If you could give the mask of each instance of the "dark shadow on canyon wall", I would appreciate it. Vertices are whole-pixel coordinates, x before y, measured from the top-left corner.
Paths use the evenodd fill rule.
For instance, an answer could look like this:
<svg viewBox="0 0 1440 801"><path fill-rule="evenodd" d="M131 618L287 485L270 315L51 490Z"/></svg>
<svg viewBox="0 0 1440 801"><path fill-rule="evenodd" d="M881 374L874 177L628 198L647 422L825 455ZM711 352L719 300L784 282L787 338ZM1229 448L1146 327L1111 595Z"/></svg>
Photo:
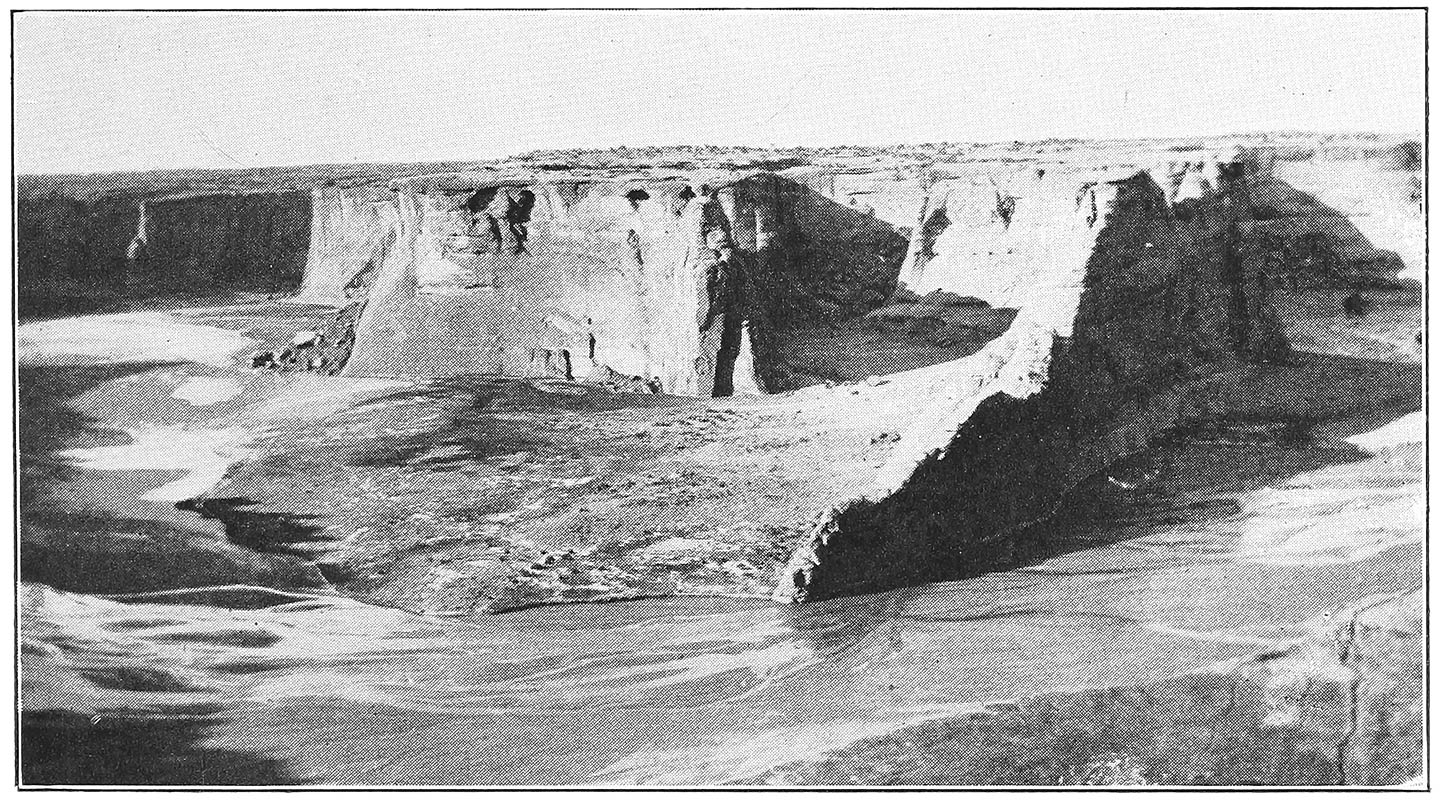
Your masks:
<svg viewBox="0 0 1440 801"><path fill-rule="evenodd" d="M949 447L947 459L924 461L901 491L879 503L852 508L843 518L845 538L835 537L829 557L847 565L887 562L896 566L876 580L847 583L840 595L963 578L1035 564L1058 555L1142 535L1146 531L1093 523L1112 519L1118 511L1174 522L1219 523L1239 512L1228 500L1198 501L1184 508L1169 508L1166 494L1127 495L1117 509L1115 496L1104 492L1106 475L1137 463L1186 464L1184 473L1166 478L1188 495L1248 492L1280 483L1300 473L1369 458L1354 447L1310 447L1305 434L1318 422L1345 416L1366 416L1376 428L1421 408L1421 369L1419 365L1313 354L1295 354L1291 364L1266 366L1250 386L1238 385L1232 391L1251 400L1231 406L1229 412L1192 420L1153 441L1150 448L1120 461L1071 490L1057 504L1044 490L1059 479L1065 451L1073 446L1063 408L1040 406L1048 389L1026 402L1000 396L986 400ZM1047 520L1017 530L999 521L1034 519L1035 510L1045 510ZM1224 444L1258 431L1271 440L1247 447ZM1223 390L1209 404L1216 408L1230 401ZM825 587L814 587L819 598L830 597ZM1017 438L1006 437L1006 432L1026 432Z"/></svg>
<svg viewBox="0 0 1440 801"><path fill-rule="evenodd" d="M932 554L944 567L911 573L897 589L784 607L788 624L821 654L837 653L850 648L875 629L895 619L914 619L908 602L921 592L916 586L934 581L960 580L1032 566L1071 553L1115 544L1165 531L1200 528L1216 530L1242 522L1242 507L1235 498L1281 484L1300 474L1372 458L1355 447L1313 442L1309 432L1315 421L1298 419L1211 419L1168 433L1145 449L1088 478L1065 495L1046 518L1021 530L967 544L961 554ZM1375 429L1419 407L1393 407L1369 422ZM1149 562L1125 568L1138 571L1171 569L1167 562ZM1418 390L1418 366L1409 372Z"/></svg>
<svg viewBox="0 0 1440 801"><path fill-rule="evenodd" d="M818 600L1007 570L1083 546L1038 526L1086 476L1190 426L1205 423L1304 429L1320 421L1352 415L1393 420L1421 408L1421 370L1417 364L1291 352L1267 298L1268 276L1247 254L1237 222L1213 211L1179 222L1166 210L1152 181L1128 180L1089 260L1072 336L1053 344L1048 382L1040 393L1022 400L1001 394L984 400L939 457L926 458L897 493L877 502L861 502L842 511L814 570L794 573L793 584L804 597ZM1256 473L1262 481L1275 481L1318 467L1362 458L1358 450L1337 449ZM1238 466L1215 465L1206 475L1219 487Z"/></svg>
<svg viewBox="0 0 1440 801"><path fill-rule="evenodd" d="M311 203L309 191L282 191L248 194L212 192L169 196L104 192L80 197L56 190L19 193L16 210L17 308L21 320L121 309L140 303L179 305L186 300L242 291L287 294L297 289L303 279L309 244ZM138 241L143 205L146 237Z"/></svg>
<svg viewBox="0 0 1440 801"><path fill-rule="evenodd" d="M756 204L767 208L766 219L772 223L774 234L763 247L744 253L746 284L743 294L744 316L749 320L756 367L765 390L779 392L819 383L828 378L849 379L823 363L823 354L836 348L859 352L874 343L857 323L869 312L882 306L894 291L908 244L906 237L885 221L834 201L797 182L767 176L743 180L736 189L754 195ZM796 346L804 341L813 345L807 349Z"/></svg>
<svg viewBox="0 0 1440 801"><path fill-rule="evenodd" d="M1288 288L1339 287L1389 287L1398 284L1397 273L1405 267L1399 255L1393 251L1377 247L1342 213L1280 178L1272 176L1256 181L1251 193L1253 214L1246 232L1253 245L1263 250L1270 285ZM1421 203L1421 195L1411 198L1417 206Z"/></svg>

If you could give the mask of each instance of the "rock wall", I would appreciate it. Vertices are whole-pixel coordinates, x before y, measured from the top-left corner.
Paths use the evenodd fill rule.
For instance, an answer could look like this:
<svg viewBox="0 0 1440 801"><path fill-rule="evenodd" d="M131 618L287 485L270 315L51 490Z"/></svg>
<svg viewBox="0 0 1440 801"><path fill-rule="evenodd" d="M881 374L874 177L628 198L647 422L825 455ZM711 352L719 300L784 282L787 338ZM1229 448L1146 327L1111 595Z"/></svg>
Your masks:
<svg viewBox="0 0 1440 801"><path fill-rule="evenodd" d="M419 610L506 610L531 605L671 594L732 594L800 601L913 585L1018 566L1046 551L1040 526L1067 493L1163 437L1232 429L1285 438L1325 419L1396 412L1419 395L1419 369L1351 357L1287 351L1263 268L1248 257L1252 186L1236 161L1191 171L1209 175L1196 193L1176 200L1186 175L1159 184L1149 171L1016 170L992 183L979 168L936 184L895 301L860 319L946 315L948 325L976 332L970 354L773 393L719 401L485 378L421 384L383 404L363 405L276 438L199 503L247 538L275 513L324 528L336 537L322 558L334 582L370 601ZM709 395L693 360L706 344L703 311L715 307L750 336L733 375L769 391L796 359L786 347L865 307L884 283L883 237L801 188L763 176L708 184L715 192L686 196L699 184L685 176L636 180L450 175L397 185L399 232L360 312L350 370L429 375L598 375L684 394ZM898 356L866 366L912 364L900 342L878 330L861 344ZM723 291L721 257L741 266L742 292ZM518 462L532 464L521 481L508 478ZM398 531L386 520L420 520Z"/></svg>
<svg viewBox="0 0 1440 801"><path fill-rule="evenodd" d="M311 202L308 192L281 192L275 193L194 195L159 198L142 202L136 237L128 248L133 282L158 290L177 287L205 290L239 289L275 293L293 292L302 282L309 243Z"/></svg>
<svg viewBox="0 0 1440 801"><path fill-rule="evenodd" d="M1018 309L1009 330L978 353L947 366L953 380L945 401L922 410L870 491L825 513L791 559L776 591L777 600L803 600L884 589L963 575L997 562L993 554L1022 546L1026 526L1045 517L1066 490L1187 419L1207 414L1203 391L1207 378L1246 361L1281 357L1288 347L1268 305L1261 275L1246 270L1238 233L1251 205L1242 167L1231 163L1217 170L1212 184L1182 211L1147 171L1113 181L1055 172L1007 184L966 179L939 182L932 189L901 276L902 294L951 293L984 306Z"/></svg>
<svg viewBox="0 0 1440 801"><path fill-rule="evenodd" d="M391 194L383 188L367 187L350 189L324 187L313 190L309 246L306 258L304 279L295 302L342 306L363 293L367 281L381 263L396 234L398 211Z"/></svg>
<svg viewBox="0 0 1440 801"><path fill-rule="evenodd" d="M396 236L369 288L346 373L352 375L441 376L465 374L546 375L636 383L667 393L705 396L770 390L785 383L784 355L775 332L806 321L857 317L881 304L893 285L902 238L889 226L773 175L564 179L480 174L419 177L396 183Z"/></svg>
<svg viewBox="0 0 1440 801"><path fill-rule="evenodd" d="M295 291L302 279L309 240L310 202L307 192L263 192L259 193L197 193L151 196L115 195L75 198L58 193L20 197L17 203L18 294L21 317L91 311L119 301L174 296L194 296L239 290L273 293Z"/></svg>
<svg viewBox="0 0 1440 801"><path fill-rule="evenodd" d="M17 301L20 318L92 311L128 295L131 266L126 253L138 230L139 202L129 198L76 199L57 192L16 198Z"/></svg>
<svg viewBox="0 0 1440 801"><path fill-rule="evenodd" d="M1425 229L1423 172L1417 159L1314 157L1298 161L1278 159L1270 149L1252 149L1245 154L1251 167L1255 214L1246 233L1255 248L1255 258L1266 261L1276 280L1284 286L1309 287L1385 286L1404 279L1423 281L1425 269Z"/></svg>
<svg viewBox="0 0 1440 801"><path fill-rule="evenodd" d="M810 165L784 170L783 176L803 185L821 195L845 206L878 218L909 234L918 207L926 194L918 169L872 164L835 166Z"/></svg>

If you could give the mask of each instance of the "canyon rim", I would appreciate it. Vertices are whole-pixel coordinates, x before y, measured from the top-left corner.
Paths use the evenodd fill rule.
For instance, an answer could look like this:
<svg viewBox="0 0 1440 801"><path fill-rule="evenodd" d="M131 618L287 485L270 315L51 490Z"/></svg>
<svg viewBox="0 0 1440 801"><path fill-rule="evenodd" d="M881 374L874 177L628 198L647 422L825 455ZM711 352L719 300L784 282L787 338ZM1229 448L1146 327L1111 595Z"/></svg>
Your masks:
<svg viewBox="0 0 1440 801"><path fill-rule="evenodd" d="M14 14L18 779L19 787L1025 787L1148 786L1427 788L1427 157L1424 10L961 11L20 13ZM79 46L86 40L131 43L107 61Z"/></svg>

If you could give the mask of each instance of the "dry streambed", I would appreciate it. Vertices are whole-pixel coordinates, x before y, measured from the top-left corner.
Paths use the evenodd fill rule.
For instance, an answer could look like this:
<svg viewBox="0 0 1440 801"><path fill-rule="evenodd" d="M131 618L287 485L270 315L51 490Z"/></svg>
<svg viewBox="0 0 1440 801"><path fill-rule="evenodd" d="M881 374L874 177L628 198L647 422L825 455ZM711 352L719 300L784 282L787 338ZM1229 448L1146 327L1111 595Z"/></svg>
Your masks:
<svg viewBox="0 0 1440 801"><path fill-rule="evenodd" d="M681 593L763 594L812 498L855 490L898 448L885 385L817 388L827 402L782 397L728 402L608 395L566 383L467 381L417 387L250 373L219 365L148 364L139 352L78 382L49 384L55 404L22 401L22 409L48 411L22 434L26 598L23 625L28 780L435 783L588 782L1316 782L1393 783L1418 775L1419 642L1410 591L1422 582L1423 417L1397 414L1318 421L1216 420L1188 431L1089 480L1028 553L997 554L1022 567L919 588L795 607L734 599L676 599L538 609L449 621L337 598L311 564L347 593L406 609L453 613L557 601ZM204 499L226 526L143 496L189 475L190 467L124 469L125 430L147 421L202 441L205 432L242 427L253 456ZM1355 362L1316 359L1260 382L1279 399L1320 381L1403 401L1411 380ZM83 498L112 516L85 529L65 513ZM262 313L235 312L223 324L263 331ZM136 739L158 744L151 760L120 758ZM166 523L163 531L117 529L115 519ZM1334 413L1333 399L1305 397L1317 417ZM228 585L236 581L292 588L284 594ZM315 745L315 721L333 721L322 747ZM130 585L95 589L99 576L119 577ZM73 323L108 336L105 319ZM59 369L63 347L51 344L48 366ZM93 372L96 344L77 366ZM204 572L186 563L212 553Z"/></svg>
<svg viewBox="0 0 1440 801"><path fill-rule="evenodd" d="M473 378L434 382L359 405L323 420L290 426L195 505L258 547L313 556L335 584L368 600L434 614L500 611L536 604L682 594L766 597L799 534L813 525L818 508L862 487L899 438L896 433L863 421L848 428L833 426L809 405L782 398L721 402L643 395L618 395L578 384ZM858 387L828 389L837 407L858 398Z"/></svg>

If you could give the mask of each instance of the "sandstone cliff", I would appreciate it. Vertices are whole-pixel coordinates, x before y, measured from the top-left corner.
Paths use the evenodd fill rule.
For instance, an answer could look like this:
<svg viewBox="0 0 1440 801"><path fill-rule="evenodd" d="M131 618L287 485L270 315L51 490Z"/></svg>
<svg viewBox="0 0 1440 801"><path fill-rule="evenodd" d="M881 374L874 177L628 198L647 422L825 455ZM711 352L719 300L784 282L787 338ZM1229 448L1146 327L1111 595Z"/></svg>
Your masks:
<svg viewBox="0 0 1440 801"><path fill-rule="evenodd" d="M381 263L396 234L397 212L391 193L371 186L349 189L322 187L311 191L311 222L303 282L294 300L303 303L343 306L362 293L368 279Z"/></svg>
<svg viewBox="0 0 1440 801"><path fill-rule="evenodd" d="M1359 158L1314 157L1303 160L1277 159L1273 149L1255 148L1244 154L1252 172L1256 211L1246 233L1256 250L1256 258L1267 260L1283 286L1324 287L1388 286L1398 279L1424 280L1425 256L1424 180L1418 162L1381 157Z"/></svg>
<svg viewBox="0 0 1440 801"><path fill-rule="evenodd" d="M890 226L774 176L540 178L479 173L420 177L395 183L395 237L369 284L346 374L424 377L475 374L615 380L674 394L708 396L782 389L794 383L778 333L801 323L858 317L881 303L892 287L903 240Z"/></svg>
<svg viewBox="0 0 1440 801"><path fill-rule="evenodd" d="M310 222L310 197L302 191L249 192L197 192L158 194L113 194L71 199L59 193L21 198L16 212L20 314L24 317L90 310L120 301L241 292L292 293L300 284L305 271Z"/></svg>
<svg viewBox="0 0 1440 801"><path fill-rule="evenodd" d="M307 192L189 195L163 197L144 201L137 222L137 236L126 252L132 263L132 279L156 287L239 289L277 293L293 292L304 276L305 254L308 246L311 203Z"/></svg>
<svg viewBox="0 0 1440 801"><path fill-rule="evenodd" d="M990 179L944 181L933 187L900 281L913 294L941 291L972 299L980 306L1018 309L1008 331L975 355L946 366L955 384L945 403L921 410L872 490L827 512L795 553L775 593L778 600L799 600L890 588L979 570L1024 540L1026 527L1046 517L1064 493L1095 472L1144 446L1161 432L1207 414L1206 383L1245 362L1281 358L1288 347L1269 308L1261 276L1245 271L1236 230L1249 211L1248 187L1239 164L1220 164L1213 182L1182 216L1147 172L1108 181L1053 173L1001 186Z"/></svg>

